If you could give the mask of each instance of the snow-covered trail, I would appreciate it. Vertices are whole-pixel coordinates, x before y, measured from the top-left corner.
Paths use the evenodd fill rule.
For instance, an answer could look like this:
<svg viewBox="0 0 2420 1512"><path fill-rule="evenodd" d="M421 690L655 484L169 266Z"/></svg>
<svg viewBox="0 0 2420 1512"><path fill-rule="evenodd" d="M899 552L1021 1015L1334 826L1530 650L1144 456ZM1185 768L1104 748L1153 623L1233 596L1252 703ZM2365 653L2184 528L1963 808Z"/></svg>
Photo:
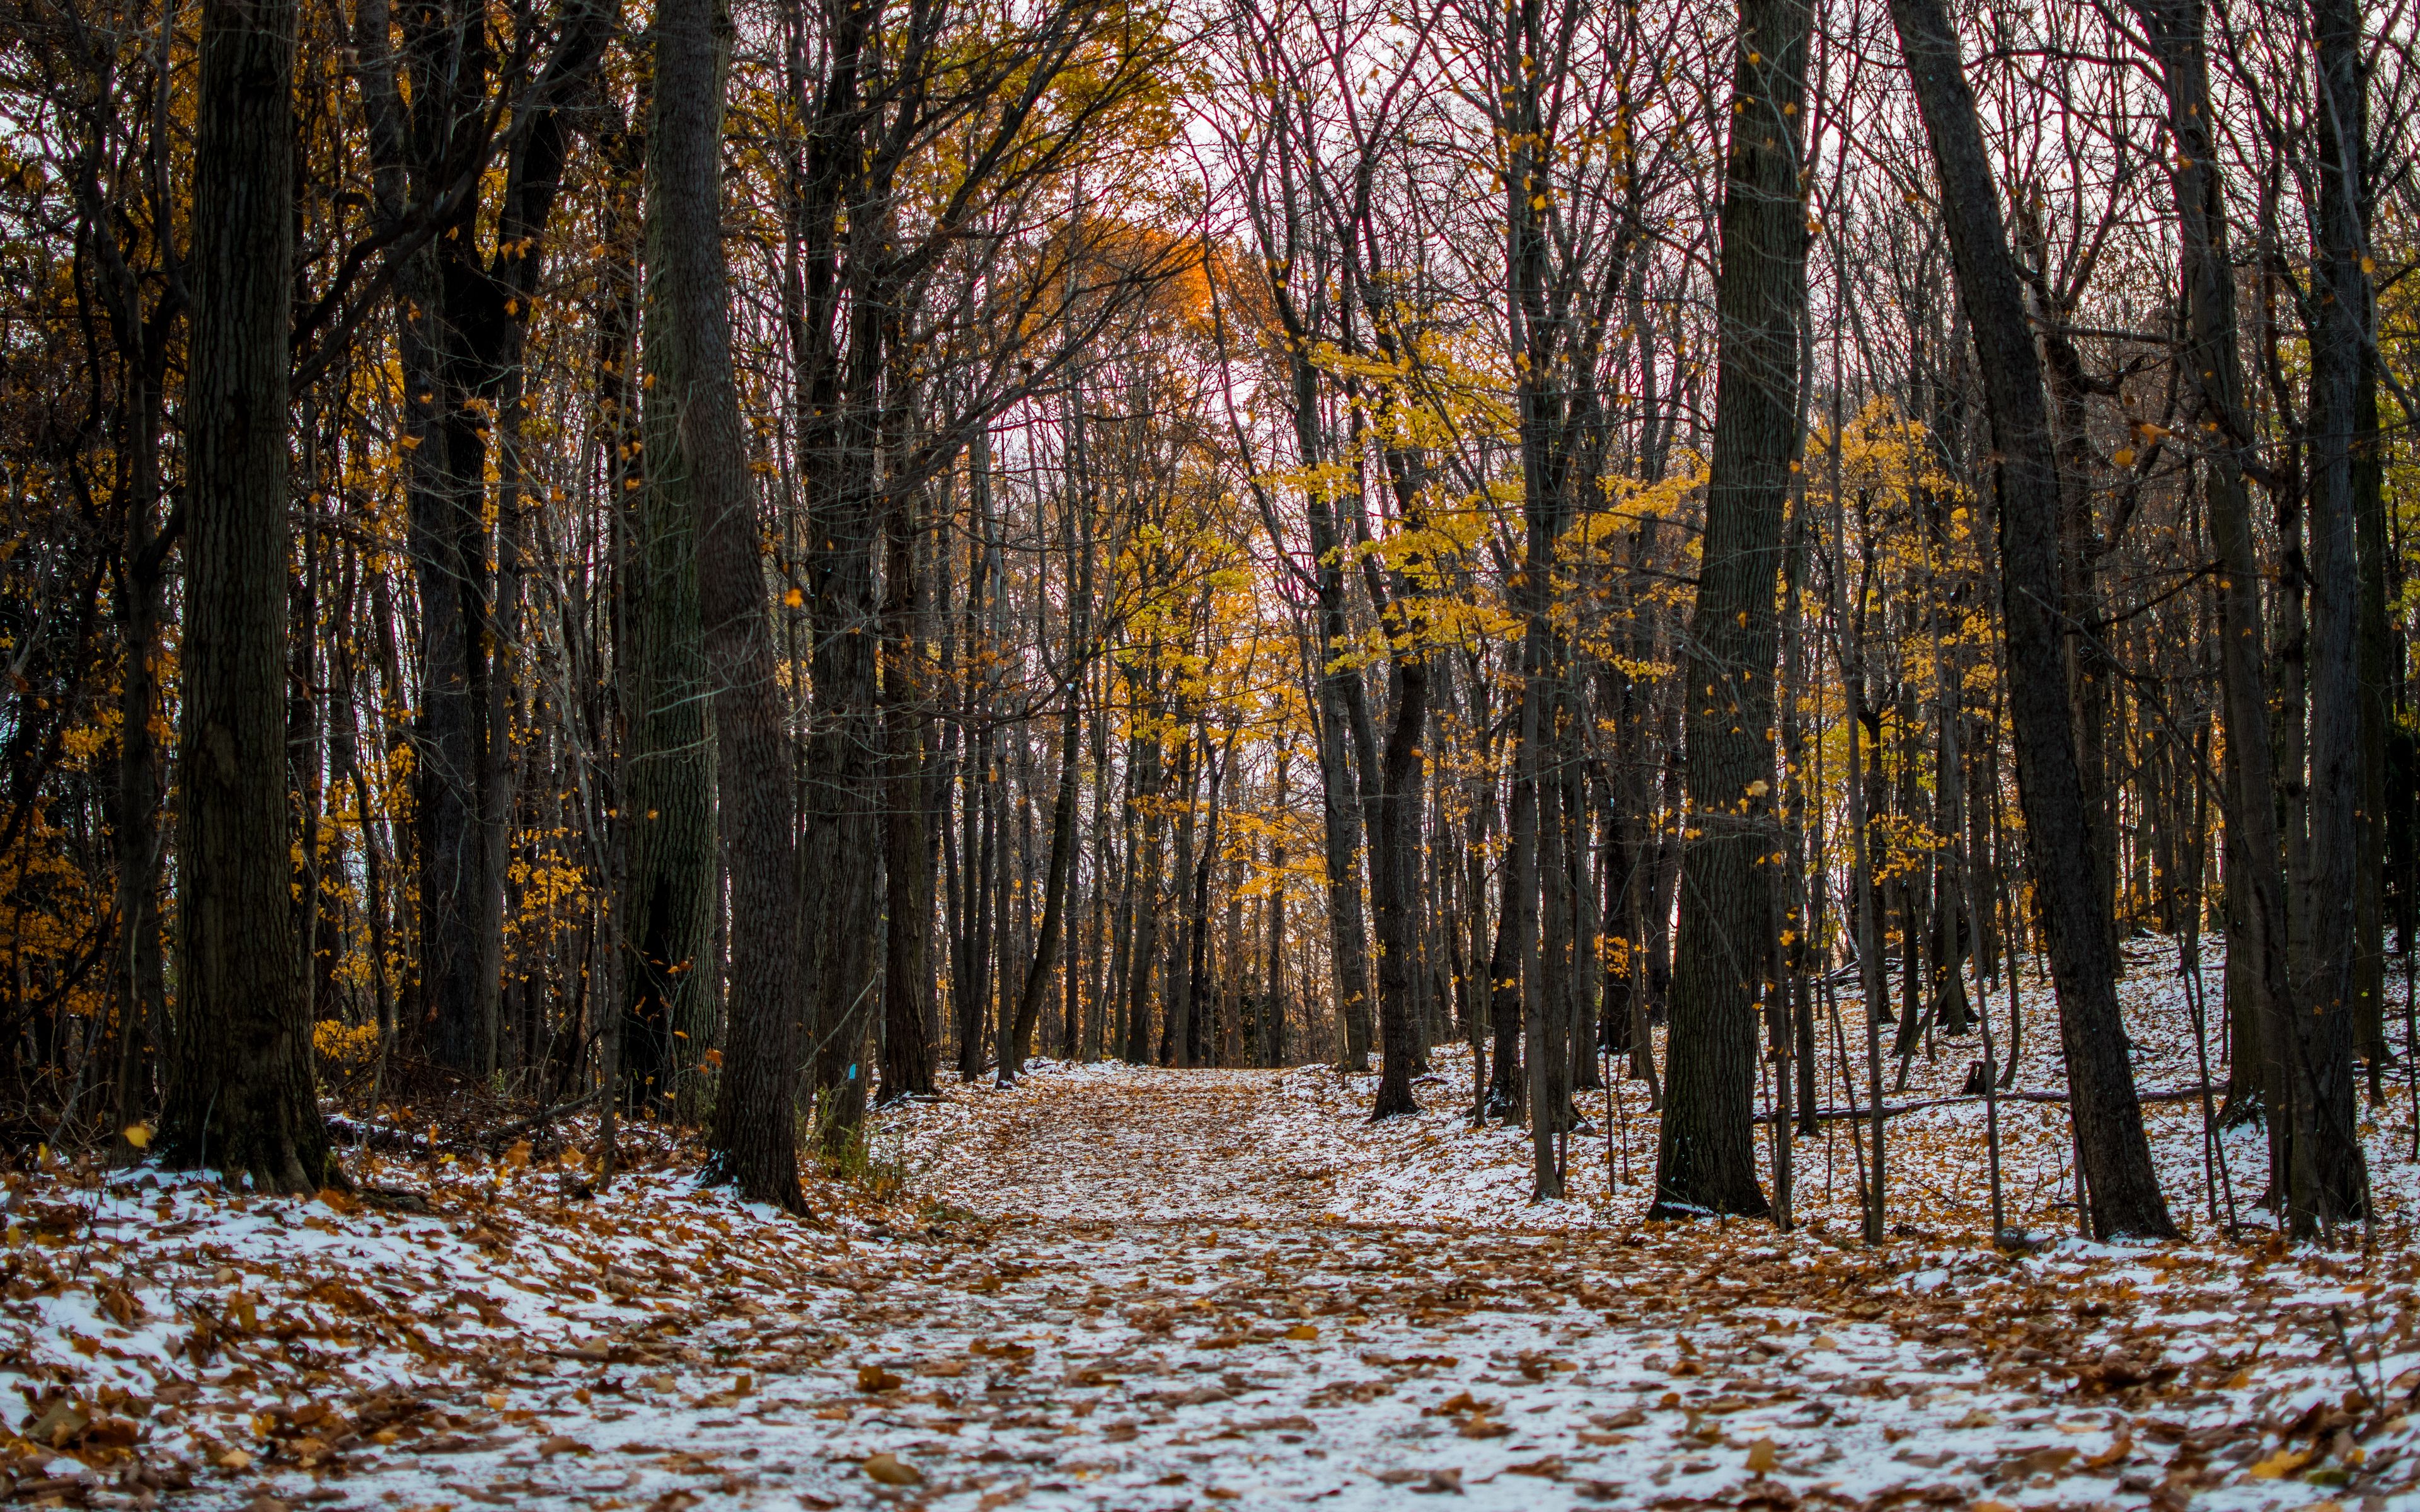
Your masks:
<svg viewBox="0 0 2420 1512"><path fill-rule="evenodd" d="M2329 1304L2405 1326L2375 1336L2381 1381L2411 1367L2411 1256L2363 1272L2190 1248L2116 1250L2073 1244L2030 1260L1903 1245L1882 1259L1756 1226L1512 1227L1335 1215L1345 1153L1377 1137L1288 1073L1056 1068L1010 1091L954 1088L944 1102L889 1115L885 1132L938 1202L816 1230L702 1193L672 1171L628 1179L598 1202L563 1200L559 1172L488 1167L431 1183L436 1217L330 1220L301 1204L231 1201L190 1185L96 1203L158 1222L89 1273L116 1272L143 1316L113 1331L101 1284L37 1300L63 1368L84 1372L79 1398L143 1418L148 1465L194 1463L195 1483L169 1498L203 1505L717 1507L1401 1507L1407 1491L1453 1494L1464 1506L2123 1505L2409 1507L2409 1424L2311 1458L2350 1379L2331 1353ZM202 1315L223 1320L208 1368L165 1351ZM98 1505L144 1495L94 1479L74 1491ZM20 1450L18 1480L74 1471ZM1463 1179L1450 1145L1428 1155L1441 1183ZM344 1290L396 1309L372 1326Z"/></svg>

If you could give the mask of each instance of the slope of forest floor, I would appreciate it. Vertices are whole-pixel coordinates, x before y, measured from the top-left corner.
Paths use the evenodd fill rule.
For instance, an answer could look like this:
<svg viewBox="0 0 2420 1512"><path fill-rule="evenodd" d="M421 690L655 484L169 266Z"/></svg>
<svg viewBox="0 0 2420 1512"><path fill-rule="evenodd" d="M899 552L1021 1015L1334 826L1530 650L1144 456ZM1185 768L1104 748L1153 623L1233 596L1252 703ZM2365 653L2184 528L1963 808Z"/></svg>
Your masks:
<svg viewBox="0 0 2420 1512"><path fill-rule="evenodd" d="M2053 1237L2024 1257L1979 1246L1980 1117L1961 1104L1893 1119L1893 1212L1911 1231L1879 1253L1856 1247L1845 1129L1826 1196L1821 1138L1800 1144L1802 1230L1783 1237L1762 1223L1640 1225L1653 1132L1634 1103L1617 1119L1609 1193L1600 1127L1573 1143L1572 1200L1528 1204L1525 1139L1466 1125L1467 1056L1440 1049L1417 1118L1366 1125L1367 1083L1315 1067L1275 1072L1046 1066L1015 1089L972 1086L882 1116L875 1139L880 1180L816 1184L814 1222L785 1219L697 1188L692 1148L661 1140L603 1194L561 1146L446 1160L351 1156L373 1204L250 1199L183 1176L51 1171L11 1179L0 1358L24 1394L0 1463L16 1498L89 1505L760 1507L1401 1507L1410 1492L1475 1506L2407 1507L2420 1472L2420 1367L2408 1115L2391 1105L2371 1131L2384 1220L2369 1253L2289 1251L2258 1232L2228 1244L2207 1221L2195 1119L2153 1113L2173 1202L2204 1217L2186 1243L2111 1246ZM2062 1144L2018 1104L2009 1132L2011 1216L2041 1232L2059 1227ZM2155 992L2136 995L2144 1086L2163 1083ZM1913 1067L1906 1100L1959 1071L1948 1055Z"/></svg>

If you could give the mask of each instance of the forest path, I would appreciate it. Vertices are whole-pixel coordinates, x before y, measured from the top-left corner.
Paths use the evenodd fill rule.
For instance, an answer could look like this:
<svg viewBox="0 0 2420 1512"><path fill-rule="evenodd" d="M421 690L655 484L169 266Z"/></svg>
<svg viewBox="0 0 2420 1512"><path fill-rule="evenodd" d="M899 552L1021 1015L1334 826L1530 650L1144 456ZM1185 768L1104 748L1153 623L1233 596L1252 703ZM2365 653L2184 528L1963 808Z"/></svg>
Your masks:
<svg viewBox="0 0 2420 1512"><path fill-rule="evenodd" d="M1155 1074L1079 1077L1030 1083L1018 1098L998 1100L945 1154L947 1184L970 1209L986 1216L1094 1221L1195 1219L1311 1220L1324 1215L1328 1173L1298 1141L1299 1130L1286 1116L1286 1072L1262 1071L1209 1070Z"/></svg>
<svg viewBox="0 0 2420 1512"><path fill-rule="evenodd" d="M1422 1149L1442 1187L1473 1147L1358 1123L1351 1089L1324 1073L1068 1067L1011 1090L954 1088L920 1141L922 1182L977 1221L966 1263L911 1308L892 1308L880 1367L902 1376L911 1395L853 1424L849 1452L895 1453L981 1506L1168 1508L1213 1504L1402 1507L1405 1491L1453 1493L1484 1507L1977 1504L1992 1488L2141 1507L2157 1504L2133 1415L2148 1368L2080 1312L2011 1324L2008 1316L2041 1312L2017 1265L1989 1255L1920 1274L1741 1225L1636 1229L1343 1220L1331 1206L1368 1211L1367 1192L1339 1199L1377 1143ZM2094 1384L2078 1397L2065 1374L1973 1353L1997 1312L2042 1361L2082 1358ZM2200 1504L2269 1505L2265 1483ZM915 1406L916 1388L983 1374L981 1393L944 1385Z"/></svg>

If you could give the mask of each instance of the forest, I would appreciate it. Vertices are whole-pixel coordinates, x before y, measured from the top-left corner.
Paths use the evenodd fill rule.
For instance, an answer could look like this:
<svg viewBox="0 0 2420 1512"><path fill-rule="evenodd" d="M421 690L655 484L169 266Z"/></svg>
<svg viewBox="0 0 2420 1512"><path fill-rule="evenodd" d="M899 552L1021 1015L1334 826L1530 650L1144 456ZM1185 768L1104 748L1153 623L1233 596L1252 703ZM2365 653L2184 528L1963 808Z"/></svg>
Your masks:
<svg viewBox="0 0 2420 1512"><path fill-rule="evenodd" d="M500 1098L705 1128L712 1167L752 1197L799 1206L800 1165L861 1141L870 1107L1053 1059L1187 1066L1375 1065L1374 1119L1407 1113L1440 1045L1477 1057L1470 1115L1530 1131L1535 1196L1556 1196L1581 1100L1615 1067L1660 1117L1656 1211L1790 1217L1788 1147L1828 1113L1881 1112L1913 1057L1975 1057L1968 1095L2011 1084L2025 1056L2062 1063L2093 1234L2167 1235L2116 995L2130 937L2219 947L2205 1013L2211 1125L2265 1129L2265 1201L2295 1235L2337 1237L2370 1211L2358 1114L2409 1060L2413 792L2404 478L2416 235L2407 14L2365 5L1604 3L886 4L214 0L198 8L11 0L0 41L0 441L5 488L0 1095L17 1142L142 1144L302 1193L337 1180L320 1103ZM2035 1009L1979 1011L2032 960Z"/></svg>
<svg viewBox="0 0 2420 1512"><path fill-rule="evenodd" d="M1913 1057L1975 1056L1969 1096L2010 1085L2027 1055L2062 1064L2095 1235L2167 1235L2117 999L2126 940L2153 933L2224 962L2194 1001L2211 1126L2265 1130L2264 1200L2296 1236L2336 1238L2371 1210L2359 1120L2410 1057L2414 777L2403 483L2415 236L2408 15L2369 6L1694 3L841 4L112 4L11 1L0 92L0 455L4 455L0 1089L14 1141L146 1148L306 1194L338 1179L320 1103L500 1099L704 1128L712 1168L752 1197L798 1207L800 1166L861 1142L870 1108L1052 1059L1187 1067L1375 1066L1372 1119L1407 1114L1441 1045L1475 1057L1470 1116L1530 1131L1535 1196L1557 1196L1581 1101L1616 1068L1658 1115L1657 1212L1790 1216L1789 1148L1827 1114L1882 1114Z"/></svg>
<svg viewBox="0 0 2420 1512"><path fill-rule="evenodd" d="M140 1506L195 1485L282 1512L305 1483L534 1504L744 1504L788 1473L698 1414L796 1407L845 1461L844 1499L1120 1506L1324 1496L1325 1455L1457 1428L1467 1462L1384 1460L1337 1505L1398 1505L1404 1489L1718 1505L2051 1504L2065 1475L2160 1512L2320 1486L2376 1508L2411 1482L2420 1183L2420 23L2396 0L0 0L0 1114L7 1350L32 1413L0 1437L0 1491ZM1225 1424L1276 1456L1241 1491L1177 1455L1289 1349L1322 1381L1290 1417ZM604 1482L601 1392L686 1413L704 1445ZM1103 1460L1063 1474L911 1414L1005 1438L1056 1412L1039 1360ZM1500 1359L1386 1353L1492 1307ZM2055 1398L2107 1405L2068 1447L2004 1437L1999 1439ZM1831 1361L1872 1401L1760 1427L1820 1372ZM1220 1386L1141 1391L1183 1336L1232 1365ZM1095 1356L1062 1336L1117 1295L1131 1337ZM1899 1441L1958 1427L2000 1458L1951 1463ZM2242 1319L2180 1354L2158 1313ZM373 1469L417 1444L471 1477ZM1733 1370L1739 1404L1665 1380ZM824 1370L830 1397L765 1396Z"/></svg>

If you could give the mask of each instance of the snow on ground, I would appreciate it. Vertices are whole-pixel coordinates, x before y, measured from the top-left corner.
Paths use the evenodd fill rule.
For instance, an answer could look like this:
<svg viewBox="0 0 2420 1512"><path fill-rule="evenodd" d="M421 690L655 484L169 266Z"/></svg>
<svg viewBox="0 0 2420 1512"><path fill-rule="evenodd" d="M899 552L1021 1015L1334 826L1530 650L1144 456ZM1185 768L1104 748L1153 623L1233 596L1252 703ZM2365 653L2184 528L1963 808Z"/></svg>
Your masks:
<svg viewBox="0 0 2420 1512"><path fill-rule="evenodd" d="M436 1506L1057 1508L1396 1507L1421 1492L1472 1505L2366 1508L2420 1507L2420 1368L2408 1112L2374 1113L2370 1147L2385 1217L2371 1253L2288 1251L2260 1231L2230 1245L2208 1221L2195 1111L2162 1103L2152 1120L2172 1202L2202 1219L2188 1243L2103 1246L2067 1237L2027 1258L1984 1248L1979 1104L1891 1119L1892 1218L1911 1232L1877 1254L1857 1248L1847 1129L1799 1144L1801 1232L1760 1223L1642 1225L1654 1128L1625 1083L1607 1186L1603 1123L1571 1144L1571 1200L1528 1203L1528 1141L1515 1131L1467 1128L1467 1057L1441 1048L1419 1118L1364 1123L1370 1082L1315 1067L1271 1073L1045 1065L1020 1088L970 1087L882 1116L874 1147L909 1193L885 1204L826 1182L806 1224L697 1189L690 1148L660 1148L600 1196L582 1171L527 1152L438 1165L353 1156L357 1181L421 1196L429 1212L246 1197L163 1173L11 1179L0 1356L26 1396L0 1462L17 1497L86 1504ZM2062 1109L2006 1106L2010 1217L2046 1236L2067 1228ZM2145 1088L2190 1085L2161 976L2147 964L2127 984ZM1915 1064L1904 1101L1954 1092L1972 1044ZM2257 1231L2257 1131L2230 1144L2240 1215ZM2018 1086L2051 1088L2056 1068L2035 1029Z"/></svg>

